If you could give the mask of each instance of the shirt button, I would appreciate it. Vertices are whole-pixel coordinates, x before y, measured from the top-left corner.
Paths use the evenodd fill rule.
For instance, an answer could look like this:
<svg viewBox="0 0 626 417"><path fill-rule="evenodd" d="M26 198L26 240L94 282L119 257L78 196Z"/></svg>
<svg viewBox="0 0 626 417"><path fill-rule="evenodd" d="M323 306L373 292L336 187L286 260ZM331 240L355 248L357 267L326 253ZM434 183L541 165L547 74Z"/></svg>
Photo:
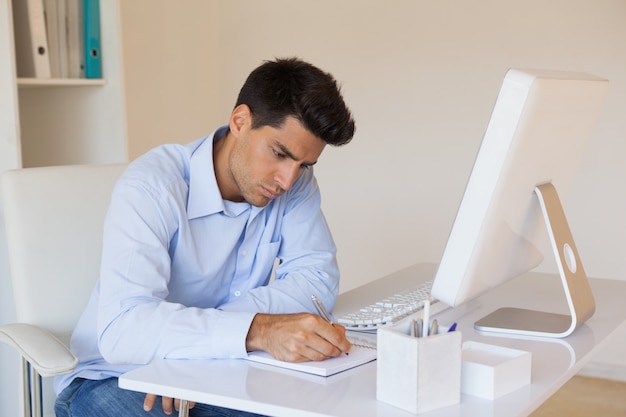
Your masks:
<svg viewBox="0 0 626 417"><path fill-rule="evenodd" d="M235 291L234 294L237 298L238 297L241 295L241 292L239 291Z"/></svg>
<svg viewBox="0 0 626 417"><path fill-rule="evenodd" d="M242 250L241 253L242 256L247 256L248 252L247 250Z"/></svg>

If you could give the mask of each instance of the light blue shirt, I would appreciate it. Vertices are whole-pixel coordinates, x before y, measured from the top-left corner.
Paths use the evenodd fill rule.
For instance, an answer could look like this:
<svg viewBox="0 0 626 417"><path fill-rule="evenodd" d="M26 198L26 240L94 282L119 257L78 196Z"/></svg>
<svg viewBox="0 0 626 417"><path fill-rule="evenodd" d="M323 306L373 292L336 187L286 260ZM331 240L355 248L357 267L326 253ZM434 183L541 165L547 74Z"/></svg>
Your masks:
<svg viewBox="0 0 626 417"><path fill-rule="evenodd" d="M335 246L320 207L320 193L311 168L305 170L288 191L262 208L223 200L218 188L213 167L213 140L226 134L224 126L211 135L187 145L165 145L154 149L131 163L116 185L105 221L100 279L72 336L71 347L80 361L77 371L56 379L56 387L59 392L76 377L99 379L115 376L156 359L240 358L247 356L245 340L255 313L281 313L314 312L311 295L318 295L329 309L333 307L338 291L339 278ZM270 284L270 277L276 258L275 280Z"/></svg>

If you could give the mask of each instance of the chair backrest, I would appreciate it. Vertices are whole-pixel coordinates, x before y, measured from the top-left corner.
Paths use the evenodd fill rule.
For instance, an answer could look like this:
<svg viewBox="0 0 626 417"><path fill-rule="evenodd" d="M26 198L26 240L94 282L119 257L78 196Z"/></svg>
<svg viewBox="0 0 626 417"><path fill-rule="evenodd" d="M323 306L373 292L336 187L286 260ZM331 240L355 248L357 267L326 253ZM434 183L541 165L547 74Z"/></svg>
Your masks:
<svg viewBox="0 0 626 417"><path fill-rule="evenodd" d="M29 168L7 171L2 176L1 181L9 263L18 322L35 324L46 328L66 342L88 300L99 273L102 242L102 225L110 200L113 187L126 165L122 164L105 165L82 165Z"/></svg>

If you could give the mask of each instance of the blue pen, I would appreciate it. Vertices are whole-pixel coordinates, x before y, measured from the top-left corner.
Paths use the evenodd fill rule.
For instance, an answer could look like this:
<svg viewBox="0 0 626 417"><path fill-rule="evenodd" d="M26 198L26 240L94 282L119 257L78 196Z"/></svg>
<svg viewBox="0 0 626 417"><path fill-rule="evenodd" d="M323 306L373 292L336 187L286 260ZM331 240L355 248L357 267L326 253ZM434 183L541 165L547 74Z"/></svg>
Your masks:
<svg viewBox="0 0 626 417"><path fill-rule="evenodd" d="M450 327L448 330L448 332L452 332L455 331L456 327L457 327L457 323L455 321Z"/></svg>

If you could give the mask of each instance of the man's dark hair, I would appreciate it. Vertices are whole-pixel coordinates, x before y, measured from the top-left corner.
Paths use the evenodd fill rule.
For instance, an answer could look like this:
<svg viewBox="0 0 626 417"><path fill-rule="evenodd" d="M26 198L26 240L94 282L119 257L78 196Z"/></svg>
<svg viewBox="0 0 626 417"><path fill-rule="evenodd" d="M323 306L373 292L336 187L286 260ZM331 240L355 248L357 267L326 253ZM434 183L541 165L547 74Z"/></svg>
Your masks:
<svg viewBox="0 0 626 417"><path fill-rule="evenodd" d="M296 58L281 58L274 61L267 61L251 72L240 91L235 107L244 103L250 108L252 116L252 128L267 126L280 128L287 117L291 116L300 121L305 129L328 144L338 146L348 143L354 135L355 124L350 111L347 107L340 92L340 88L333 76L308 63Z"/></svg>

